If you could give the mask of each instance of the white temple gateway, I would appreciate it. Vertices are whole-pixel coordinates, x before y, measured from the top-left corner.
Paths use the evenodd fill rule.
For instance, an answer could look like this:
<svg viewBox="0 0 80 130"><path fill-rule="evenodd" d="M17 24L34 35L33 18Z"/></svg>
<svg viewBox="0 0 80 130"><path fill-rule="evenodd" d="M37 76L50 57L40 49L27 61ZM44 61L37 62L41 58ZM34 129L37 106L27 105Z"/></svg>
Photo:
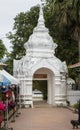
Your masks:
<svg viewBox="0 0 80 130"><path fill-rule="evenodd" d="M54 106L58 105L62 105L65 106L66 104L67 97L66 84L66 79L67 67L65 62L61 62L55 55L55 50L57 46L56 42L55 44L52 38L49 34L49 32L47 28L45 26L44 22L42 6L40 6L40 10L38 22L37 26L34 28L33 33L29 38L29 40L24 45L24 46L26 50L26 54L22 59L18 60L14 60L14 76L18 78L20 81L20 96L22 100L22 104L26 107L30 104L33 108L33 93L32 95L33 89L33 80L47 80L47 91L48 89L47 96L47 103L52 105Z"/></svg>

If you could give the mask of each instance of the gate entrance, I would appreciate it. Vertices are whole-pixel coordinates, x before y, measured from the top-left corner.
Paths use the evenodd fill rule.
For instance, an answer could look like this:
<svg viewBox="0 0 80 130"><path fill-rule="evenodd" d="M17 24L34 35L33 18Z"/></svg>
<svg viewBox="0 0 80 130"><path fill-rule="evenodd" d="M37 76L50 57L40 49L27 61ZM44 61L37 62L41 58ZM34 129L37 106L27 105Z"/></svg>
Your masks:
<svg viewBox="0 0 80 130"><path fill-rule="evenodd" d="M33 83L33 93L34 91L33 95L34 93L33 98L33 102L36 101L47 101L47 80L34 80Z"/></svg>
<svg viewBox="0 0 80 130"><path fill-rule="evenodd" d="M46 68L43 68L39 69L34 73L33 78L33 84L32 89L35 94L34 94L33 98L33 102L36 101L45 101L49 104L53 104L54 98L54 75L52 71ZM40 97L42 93L42 98L39 98L39 95ZM35 89L36 91L38 93L35 93ZM35 96L36 98L37 99L34 98Z"/></svg>
<svg viewBox="0 0 80 130"><path fill-rule="evenodd" d="M55 56L55 50L58 44L54 43L53 38L49 35L49 31L45 26L45 24L43 14L43 9L41 4L40 6L40 10L39 17L37 25L34 29L33 32L29 38L29 39L24 45L26 51L26 55L24 56L19 60L14 60L14 68L13 73L14 71L14 76L19 79L20 83L20 97L22 101L22 104L26 105L24 106L26 107L30 105L33 107L33 81L39 80L40 83L40 80L47 80L47 103L56 106L54 105L58 105L63 104L63 106L66 105L66 78L65 74L67 71L67 67L65 62L63 62Z"/></svg>

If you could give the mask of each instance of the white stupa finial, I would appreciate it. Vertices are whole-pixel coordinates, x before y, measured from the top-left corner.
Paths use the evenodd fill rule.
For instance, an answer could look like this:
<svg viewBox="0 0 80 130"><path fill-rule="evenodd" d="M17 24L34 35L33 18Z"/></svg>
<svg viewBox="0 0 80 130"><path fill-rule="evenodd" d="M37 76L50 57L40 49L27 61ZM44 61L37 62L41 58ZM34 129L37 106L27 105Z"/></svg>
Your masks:
<svg viewBox="0 0 80 130"><path fill-rule="evenodd" d="M40 6L40 10L38 22L39 27L40 25L44 25L44 21L43 12L43 6L45 5L45 1L43 0L41 0Z"/></svg>
<svg viewBox="0 0 80 130"><path fill-rule="evenodd" d="M41 4L43 7L46 3L45 0L41 0Z"/></svg>

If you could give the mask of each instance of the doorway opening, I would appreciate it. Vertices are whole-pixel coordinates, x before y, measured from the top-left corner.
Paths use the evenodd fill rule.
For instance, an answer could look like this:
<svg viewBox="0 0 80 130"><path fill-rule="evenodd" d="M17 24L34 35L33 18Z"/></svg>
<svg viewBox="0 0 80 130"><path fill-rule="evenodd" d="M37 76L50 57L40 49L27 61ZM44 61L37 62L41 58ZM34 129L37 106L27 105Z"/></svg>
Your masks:
<svg viewBox="0 0 80 130"><path fill-rule="evenodd" d="M44 100L47 101L47 80L33 80L33 93L35 91L37 92L33 94L36 94L36 98L35 101L37 101L37 100L39 101ZM37 99L37 96L38 98L40 94L41 95L42 93L42 99L41 97L40 100L39 99L39 98Z"/></svg>
<svg viewBox="0 0 80 130"><path fill-rule="evenodd" d="M36 70L34 74L33 75L32 91L33 93L32 97L33 99L33 105L36 101L36 103L40 104L40 100L42 103L42 104L46 104L44 103L49 104L51 104L49 105L53 104L54 100L54 73L50 70L46 68L41 68L37 70ZM41 99L41 93L43 95Z"/></svg>

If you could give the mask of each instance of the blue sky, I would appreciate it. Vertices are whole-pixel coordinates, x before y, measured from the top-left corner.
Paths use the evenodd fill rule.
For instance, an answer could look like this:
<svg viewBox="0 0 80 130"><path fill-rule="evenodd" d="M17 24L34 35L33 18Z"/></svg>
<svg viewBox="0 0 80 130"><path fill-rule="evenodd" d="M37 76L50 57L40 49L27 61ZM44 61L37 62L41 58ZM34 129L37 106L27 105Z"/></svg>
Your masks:
<svg viewBox="0 0 80 130"><path fill-rule="evenodd" d="M7 39L6 38L6 34L10 31L12 31L14 20L15 16L19 13L21 12L25 12L29 10L31 7L36 5L40 3L40 0L0 0L0 39L2 39L4 43L8 50L9 51L11 51L11 46L10 48L11 45L9 40Z"/></svg>

